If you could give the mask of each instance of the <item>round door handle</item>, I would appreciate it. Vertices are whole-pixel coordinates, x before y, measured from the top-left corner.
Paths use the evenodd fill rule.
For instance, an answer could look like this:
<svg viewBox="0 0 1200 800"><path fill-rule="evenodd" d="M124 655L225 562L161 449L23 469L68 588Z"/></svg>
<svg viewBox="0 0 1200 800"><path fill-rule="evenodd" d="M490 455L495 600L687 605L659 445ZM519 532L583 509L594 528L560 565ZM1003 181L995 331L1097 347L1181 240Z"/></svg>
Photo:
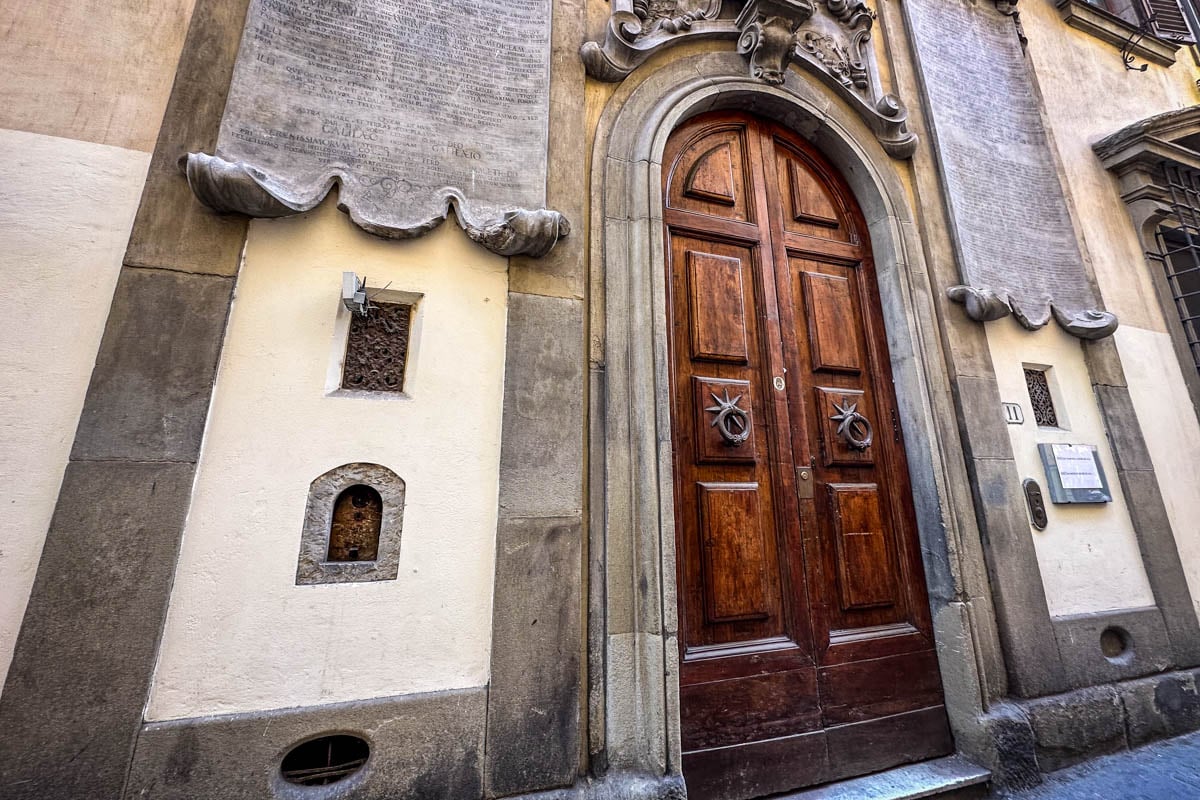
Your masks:
<svg viewBox="0 0 1200 800"><path fill-rule="evenodd" d="M852 403L843 396L841 404L834 402L834 407L838 413L829 418L838 423L837 434L848 447L857 451L864 451L871 446L873 439L873 431L870 421L863 415L857 411L857 403Z"/></svg>
<svg viewBox="0 0 1200 800"><path fill-rule="evenodd" d="M726 445L734 447L742 446L749 438L751 433L751 423L748 411L739 407L737 403L741 400L742 394L730 399L728 389L724 389L724 398L718 396L713 392L709 393L716 405L705 408L706 411L717 414L710 425L716 428Z"/></svg>

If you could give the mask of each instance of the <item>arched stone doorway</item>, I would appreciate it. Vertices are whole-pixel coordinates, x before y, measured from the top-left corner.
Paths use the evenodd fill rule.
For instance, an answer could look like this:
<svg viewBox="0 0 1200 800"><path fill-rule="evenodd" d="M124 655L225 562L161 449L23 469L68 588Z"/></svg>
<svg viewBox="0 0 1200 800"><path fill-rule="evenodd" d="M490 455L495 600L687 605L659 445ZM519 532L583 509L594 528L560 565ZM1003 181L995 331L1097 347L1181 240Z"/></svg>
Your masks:
<svg viewBox="0 0 1200 800"><path fill-rule="evenodd" d="M984 709L983 662L991 669L999 653L973 521L969 489L961 460L943 456L960 448L931 287L906 190L894 163L863 123L793 70L777 88L746 78L744 61L734 53L709 53L671 60L656 71L638 71L619 86L602 115L593 152L590 336L593 363L590 388L589 635L589 748L594 772L619 771L680 777L682 771L675 532L662 183L663 157L670 134L687 120L710 110L737 109L769 120L811 141L843 176L859 206L876 261L882 313L896 389L898 420L905 433L917 528L938 650L953 649L953 659L942 658L942 679L957 748L986 760L987 737L977 722ZM960 601L967 595L984 599L970 608Z"/></svg>
<svg viewBox="0 0 1200 800"><path fill-rule="evenodd" d="M933 641L930 614L870 245L858 205L834 168L802 137L742 111L701 114L676 128L667 143L662 166L667 277L667 318L672 435L682 763L689 796L698 800L746 800L947 754L952 749Z"/></svg>

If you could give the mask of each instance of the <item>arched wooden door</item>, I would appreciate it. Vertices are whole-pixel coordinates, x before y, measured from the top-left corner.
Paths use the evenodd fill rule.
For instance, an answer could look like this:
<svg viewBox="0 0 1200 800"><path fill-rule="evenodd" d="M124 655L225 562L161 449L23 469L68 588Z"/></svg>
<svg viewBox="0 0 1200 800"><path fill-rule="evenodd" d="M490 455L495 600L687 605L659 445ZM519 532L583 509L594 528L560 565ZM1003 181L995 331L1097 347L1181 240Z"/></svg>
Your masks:
<svg viewBox="0 0 1200 800"><path fill-rule="evenodd" d="M694 118L672 134L664 158L678 589L683 770L691 798L752 798L948 753L951 749L877 286L864 219L844 181L811 145L788 131L744 115L724 113Z"/></svg>

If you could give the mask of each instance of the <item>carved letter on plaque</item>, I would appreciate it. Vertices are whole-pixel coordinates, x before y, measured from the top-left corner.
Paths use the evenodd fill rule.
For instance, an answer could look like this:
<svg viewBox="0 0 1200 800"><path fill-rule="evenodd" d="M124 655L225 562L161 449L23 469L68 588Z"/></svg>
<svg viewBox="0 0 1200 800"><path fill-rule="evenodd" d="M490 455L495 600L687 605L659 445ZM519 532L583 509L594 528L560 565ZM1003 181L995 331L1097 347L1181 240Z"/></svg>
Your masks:
<svg viewBox="0 0 1200 800"><path fill-rule="evenodd" d="M545 255L570 228L563 216L545 205L551 0L473 0L448 4L426 0L252 0L214 155L190 154L186 166L187 178L200 200L217 211L275 218L315 208L337 182L341 207L366 231L390 238L416 237L443 222L452 206L460 224L475 241L501 255Z"/></svg>

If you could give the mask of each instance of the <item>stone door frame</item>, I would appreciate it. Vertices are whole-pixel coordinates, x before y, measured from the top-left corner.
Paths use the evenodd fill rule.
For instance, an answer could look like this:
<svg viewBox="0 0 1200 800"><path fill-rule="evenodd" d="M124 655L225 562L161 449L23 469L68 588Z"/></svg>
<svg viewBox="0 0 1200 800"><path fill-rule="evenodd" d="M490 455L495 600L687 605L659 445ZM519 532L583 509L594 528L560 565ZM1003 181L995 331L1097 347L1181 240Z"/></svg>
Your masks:
<svg viewBox="0 0 1200 800"><path fill-rule="evenodd" d="M934 302L935 292L898 168L864 124L793 70L778 88L748 78L744 59L733 53L706 53L670 61L656 71L640 70L619 87L602 114L593 151L590 335L589 592L589 746L594 774L612 770L678 777L680 770L677 619L662 202L662 154L669 134L684 120L708 110L737 109L758 115L805 135L840 169L865 213L874 254L902 423L949 715L959 749L988 761L988 738L976 723L986 707L988 672L1003 671L967 478Z"/></svg>

